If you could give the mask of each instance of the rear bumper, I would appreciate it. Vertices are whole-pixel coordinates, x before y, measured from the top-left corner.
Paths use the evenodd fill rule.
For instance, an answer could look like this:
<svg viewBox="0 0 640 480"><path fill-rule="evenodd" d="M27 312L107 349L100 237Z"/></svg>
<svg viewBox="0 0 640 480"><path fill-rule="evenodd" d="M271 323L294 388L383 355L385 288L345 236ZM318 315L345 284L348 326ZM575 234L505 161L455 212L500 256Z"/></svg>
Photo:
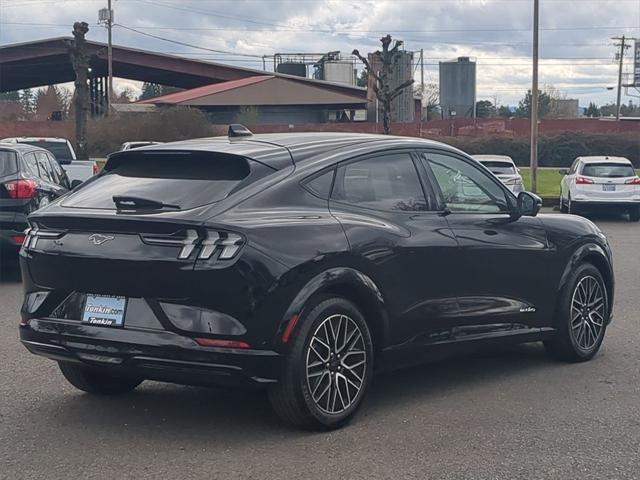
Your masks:
<svg viewBox="0 0 640 480"><path fill-rule="evenodd" d="M576 206L579 208L617 208L640 207L640 200L619 199L596 199L590 200L592 199L586 199L572 200L572 206Z"/></svg>
<svg viewBox="0 0 640 480"><path fill-rule="evenodd" d="M140 376L146 379L190 385L223 386L246 388L257 388L277 381L281 359L281 355L274 351L249 349L235 349L200 347L192 338L167 331L151 331L93 326L74 321L44 318L31 320L20 326L20 339L24 346L32 353L58 361L81 363L91 368Z"/></svg>
<svg viewBox="0 0 640 480"><path fill-rule="evenodd" d="M17 240L24 235L24 230L14 229L0 229L0 250L10 252L8 251L17 252L21 248L22 242Z"/></svg>

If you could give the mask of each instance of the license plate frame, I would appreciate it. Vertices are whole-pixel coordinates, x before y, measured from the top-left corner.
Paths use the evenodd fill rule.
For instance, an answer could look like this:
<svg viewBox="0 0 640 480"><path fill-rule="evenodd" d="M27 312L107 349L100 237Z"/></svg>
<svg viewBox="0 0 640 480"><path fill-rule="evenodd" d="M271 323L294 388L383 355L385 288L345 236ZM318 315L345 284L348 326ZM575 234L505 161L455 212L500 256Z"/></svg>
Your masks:
<svg viewBox="0 0 640 480"><path fill-rule="evenodd" d="M602 190L607 192L611 192L616 191L616 185L614 184L603 184L602 186Z"/></svg>
<svg viewBox="0 0 640 480"><path fill-rule="evenodd" d="M124 321L127 304L127 298L123 296L92 294L87 294L85 298L85 302L82 315L82 323L91 325L118 328L124 327Z"/></svg>

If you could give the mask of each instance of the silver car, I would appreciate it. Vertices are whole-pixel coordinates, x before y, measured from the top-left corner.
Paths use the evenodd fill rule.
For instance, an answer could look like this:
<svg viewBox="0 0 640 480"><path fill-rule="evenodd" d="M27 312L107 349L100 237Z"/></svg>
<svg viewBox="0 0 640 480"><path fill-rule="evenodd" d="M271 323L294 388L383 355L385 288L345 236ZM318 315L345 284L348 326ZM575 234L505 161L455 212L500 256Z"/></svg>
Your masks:
<svg viewBox="0 0 640 480"><path fill-rule="evenodd" d="M560 204L562 213L574 213L590 211L604 207L629 214L631 221L640 221L640 179L636 174L632 164L629 160L623 157L595 156L577 157L570 169L564 169L559 172L564 175L561 181L561 193Z"/></svg>
<svg viewBox="0 0 640 480"><path fill-rule="evenodd" d="M520 172L511 157L502 155L474 155L473 158L483 165L501 180L503 184L509 188L516 195L524 190L523 181Z"/></svg>

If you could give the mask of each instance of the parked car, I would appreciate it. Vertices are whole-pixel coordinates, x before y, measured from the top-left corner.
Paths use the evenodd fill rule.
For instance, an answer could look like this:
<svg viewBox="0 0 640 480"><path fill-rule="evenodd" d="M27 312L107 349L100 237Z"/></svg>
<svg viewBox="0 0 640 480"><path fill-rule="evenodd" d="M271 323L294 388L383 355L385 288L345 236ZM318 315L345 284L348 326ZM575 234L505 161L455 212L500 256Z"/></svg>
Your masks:
<svg viewBox="0 0 640 480"><path fill-rule="evenodd" d="M77 388L96 395L129 392L146 379L188 384L267 388L273 408L287 422L304 428L335 429L352 418L369 388L373 371L420 363L436 355L490 345L543 341L552 355L570 361L587 361L597 353L611 317L614 287L610 248L603 233L587 218L538 215L542 200L526 191L516 197L497 178L466 154L443 144L422 139L358 134L321 133L253 135L244 128L231 126L230 136L172 143L112 154L98 177L29 217L31 228L20 255L25 295L19 337L30 352L57 360L64 377Z"/></svg>
<svg viewBox="0 0 640 480"><path fill-rule="evenodd" d="M69 140L63 138L53 137L13 137L0 140L0 142L9 143L18 143L31 145L46 149L54 155L56 159L66 172L72 186L74 187L90 178L94 175L98 173L98 167L96 162L92 160L77 160L75 152Z"/></svg>
<svg viewBox="0 0 640 480"><path fill-rule="evenodd" d="M640 220L640 178L636 173L631 162L627 159L622 157L596 156L577 157L570 169L563 169L559 172L564 175L561 181L561 192L560 205L562 213L576 213L592 211L601 208L628 213L630 220L636 222Z"/></svg>
<svg viewBox="0 0 640 480"><path fill-rule="evenodd" d="M143 147L145 146L156 145L163 143L164 142L146 141L134 141L130 142L126 142L121 145L120 149L121 151L133 149Z"/></svg>
<svg viewBox="0 0 640 480"><path fill-rule="evenodd" d="M27 227L27 216L32 212L48 204L68 191L70 186L65 173L53 156L46 150L28 145L6 144L0 143L0 249L4 253L10 252L17 253L25 238L24 232Z"/></svg>
<svg viewBox="0 0 640 480"><path fill-rule="evenodd" d="M502 155L475 155L472 157L487 168L503 182L510 190L516 194L524 191L523 180L519 169L515 164L511 157Z"/></svg>

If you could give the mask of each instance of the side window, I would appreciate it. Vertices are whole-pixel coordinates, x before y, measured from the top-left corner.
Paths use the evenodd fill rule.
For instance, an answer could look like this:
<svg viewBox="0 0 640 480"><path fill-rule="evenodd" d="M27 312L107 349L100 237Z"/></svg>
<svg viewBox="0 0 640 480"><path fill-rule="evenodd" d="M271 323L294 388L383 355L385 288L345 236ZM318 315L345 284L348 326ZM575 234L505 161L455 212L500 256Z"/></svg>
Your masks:
<svg viewBox="0 0 640 480"><path fill-rule="evenodd" d="M325 199L329 198L333 181L334 174L335 170L332 169L328 172L322 174L318 176L312 178L304 183L304 186L313 193L318 196Z"/></svg>
<svg viewBox="0 0 640 480"><path fill-rule="evenodd" d="M576 159L573 163L571 167L569 172L570 174L574 174L577 172L579 163L579 159Z"/></svg>
<svg viewBox="0 0 640 480"><path fill-rule="evenodd" d="M34 153L28 153L23 156L24 160L24 164L29 173L37 177L40 177L37 161Z"/></svg>
<svg viewBox="0 0 640 480"><path fill-rule="evenodd" d="M47 155L50 164L53 177L54 181L59 185L66 186L64 170L63 172L62 168L52 155Z"/></svg>
<svg viewBox="0 0 640 480"><path fill-rule="evenodd" d="M424 211L428 208L415 166L410 155L406 153L397 153L378 156L340 166L337 172L336 179L332 195L333 199L362 207L388 211Z"/></svg>
<svg viewBox="0 0 640 480"><path fill-rule="evenodd" d="M443 200L447 208L453 212L492 213L509 212L509 204L504 190L488 175L477 167L459 158L443 154L431 153L425 153L421 156L431 169L442 194Z"/></svg>
<svg viewBox="0 0 640 480"><path fill-rule="evenodd" d="M50 165L46 154L41 152L36 152L36 157L40 174L40 178L53 182L53 178Z"/></svg>

